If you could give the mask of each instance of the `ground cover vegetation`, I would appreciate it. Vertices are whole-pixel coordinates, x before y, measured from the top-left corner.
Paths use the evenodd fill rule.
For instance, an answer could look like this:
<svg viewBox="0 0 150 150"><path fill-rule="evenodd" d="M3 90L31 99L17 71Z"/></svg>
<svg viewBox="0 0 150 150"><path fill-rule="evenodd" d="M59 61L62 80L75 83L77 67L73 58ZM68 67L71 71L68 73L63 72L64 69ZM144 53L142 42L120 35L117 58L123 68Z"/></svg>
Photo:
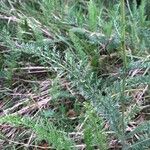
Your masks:
<svg viewBox="0 0 150 150"><path fill-rule="evenodd" d="M139 1L133 0L39 0L1 0L0 3L0 103L0 149L5 150L73 150L92 150L96 149L103 150L148 150L150 147L150 89L149 91L150 80L150 1L146 0Z"/></svg>

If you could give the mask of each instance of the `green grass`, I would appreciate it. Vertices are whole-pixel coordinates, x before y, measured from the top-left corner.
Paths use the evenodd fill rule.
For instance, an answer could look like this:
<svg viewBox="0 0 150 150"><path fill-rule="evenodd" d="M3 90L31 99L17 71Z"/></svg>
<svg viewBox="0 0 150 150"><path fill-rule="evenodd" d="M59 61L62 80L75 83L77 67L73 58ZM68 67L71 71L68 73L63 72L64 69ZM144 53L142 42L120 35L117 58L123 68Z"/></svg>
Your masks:
<svg viewBox="0 0 150 150"><path fill-rule="evenodd" d="M2 0L0 7L0 46L0 144L0 148L5 150L20 149L56 149L60 150L83 149L91 150L96 149L148 150L150 146L150 130L149 101L150 95L149 91L150 79L150 25L149 14L150 2L143 0L139 6L130 1L105 1L95 0L84 1L80 0L76 1L70 0L27 0L29 1Z"/></svg>

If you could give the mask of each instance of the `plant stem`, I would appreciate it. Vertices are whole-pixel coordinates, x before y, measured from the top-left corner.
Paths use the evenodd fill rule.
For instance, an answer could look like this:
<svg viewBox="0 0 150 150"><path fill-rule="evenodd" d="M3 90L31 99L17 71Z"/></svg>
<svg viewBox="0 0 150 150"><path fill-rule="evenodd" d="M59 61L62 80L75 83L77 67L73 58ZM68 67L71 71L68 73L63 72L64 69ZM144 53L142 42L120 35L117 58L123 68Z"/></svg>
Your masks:
<svg viewBox="0 0 150 150"><path fill-rule="evenodd" d="M123 74L121 88L122 86L121 90L121 94L120 97L121 101L122 115L122 144L124 150L125 147L125 102L124 104L125 98L125 94L126 78L127 62L126 51L125 36L125 22L126 24L125 19L125 1L123 0L121 0L121 20L122 24L121 33L121 45L123 62Z"/></svg>

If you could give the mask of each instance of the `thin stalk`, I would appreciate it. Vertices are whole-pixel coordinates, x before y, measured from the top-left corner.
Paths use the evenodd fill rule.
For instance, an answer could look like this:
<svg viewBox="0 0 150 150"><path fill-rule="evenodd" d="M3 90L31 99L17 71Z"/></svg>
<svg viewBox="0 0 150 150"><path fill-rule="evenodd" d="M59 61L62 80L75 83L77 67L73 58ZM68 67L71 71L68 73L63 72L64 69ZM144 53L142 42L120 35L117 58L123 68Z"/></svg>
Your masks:
<svg viewBox="0 0 150 150"><path fill-rule="evenodd" d="M120 97L121 101L122 117L122 142L123 149L124 149L126 144L125 143L125 93L126 79L127 63L126 51L125 36L125 22L126 24L125 19L125 1L123 0L121 0L121 20L122 24L121 33L121 45L122 53L123 57L122 55L123 63L123 73L121 87L121 92Z"/></svg>
<svg viewBox="0 0 150 150"><path fill-rule="evenodd" d="M121 37L122 35L121 40L121 44L123 55L123 59L124 71L126 71L127 67L127 62L126 51L125 36L125 22L126 24L125 19L125 4L124 0L121 0L121 16L122 24L122 28Z"/></svg>

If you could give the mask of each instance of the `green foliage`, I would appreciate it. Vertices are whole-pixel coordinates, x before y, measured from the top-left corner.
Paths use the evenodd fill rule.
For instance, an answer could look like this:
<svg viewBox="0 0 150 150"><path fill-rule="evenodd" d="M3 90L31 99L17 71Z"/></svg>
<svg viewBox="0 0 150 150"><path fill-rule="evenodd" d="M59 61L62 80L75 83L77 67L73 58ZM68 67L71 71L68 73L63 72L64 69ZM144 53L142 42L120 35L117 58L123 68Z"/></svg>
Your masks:
<svg viewBox="0 0 150 150"><path fill-rule="evenodd" d="M77 55L79 58L79 60L85 59L86 55L84 51L84 48L81 43L81 39L78 38L74 33L70 32L69 34L72 41L75 47L76 52L77 50Z"/></svg>
<svg viewBox="0 0 150 150"><path fill-rule="evenodd" d="M86 149L88 150L92 150L94 145L98 145L96 146L100 149L106 150L107 148L107 138L105 132L103 130L104 124L101 118L96 113L96 112L92 106L88 104L85 104L86 114L85 118L86 120L84 122L84 138L86 145Z"/></svg>
<svg viewBox="0 0 150 150"><path fill-rule="evenodd" d="M140 87L148 86L150 82L149 68L150 64L149 59L149 46L150 41L149 26L150 24L146 17L146 8L149 2L143 1L140 7L128 5L125 9L123 0L122 3L113 1L111 4L107 1L92 0L88 1L82 1L38 0L28 1L10 1L2 2L0 11L5 17L0 18L8 20L2 24L3 29L0 37L0 46L5 47L8 51L3 50L3 53L0 53L0 64L1 74L7 79L12 82L16 72L14 70L19 67L27 64L27 59L26 55L32 59L29 65L40 65L48 67L50 72L57 77L52 79L52 87L49 91L54 101L60 100L61 98L68 99L72 98L77 99L81 96L91 105L85 105L85 120L83 128L84 130L84 140L88 150L92 150L94 144L104 150L107 148L109 142L104 129L104 120L109 124L109 130L118 141L123 145L123 149L148 149L149 145L149 122L145 122L135 128L132 132L126 133L129 124L141 110L140 104L135 104L132 91L136 90ZM0 123L8 123L17 126L24 126L34 131L39 139L48 141L55 149L72 149L74 145L63 131L59 130L51 123L46 119L38 118L33 119L26 117L7 115L0 118ZM57 108L62 111L62 115L58 120L63 123L60 126L56 123L61 129L72 121L67 122L64 114L66 111L62 105ZM69 92L61 88L60 82L62 78L69 82ZM44 117L55 116L51 110L43 111ZM134 138L135 133L140 137L130 143L129 140ZM14 22L17 24L12 30L10 22ZM141 71L135 75L130 75L136 70ZM75 94L72 96L70 91L75 91ZM11 20L11 17L16 17L16 20ZM33 58L36 58L37 62L35 63ZM13 11L8 11L10 9Z"/></svg>
<svg viewBox="0 0 150 150"><path fill-rule="evenodd" d="M45 140L55 148L59 150L63 149L70 150L70 148L73 149L73 144L69 138L61 131L57 130L57 128L50 123L49 122L48 120L40 118L38 120L32 119L28 117L24 117L8 115L9 116L1 117L0 119L0 123L8 123L13 125L17 127L18 126L23 126L27 128L29 128L37 134L39 139L41 140Z"/></svg>
<svg viewBox="0 0 150 150"><path fill-rule="evenodd" d="M97 17L98 11L96 5L93 0L90 0L89 2L88 9L88 13L89 25L89 29L92 31L96 31L97 27Z"/></svg>
<svg viewBox="0 0 150 150"><path fill-rule="evenodd" d="M136 134L139 135L139 139L132 145L127 148L127 149L131 150L130 149L136 150L137 148L137 150L144 149L148 149L150 145L150 135L149 137L150 133L150 121L146 121L148 122L143 123L136 128L131 132L127 134L126 138L130 138Z"/></svg>

